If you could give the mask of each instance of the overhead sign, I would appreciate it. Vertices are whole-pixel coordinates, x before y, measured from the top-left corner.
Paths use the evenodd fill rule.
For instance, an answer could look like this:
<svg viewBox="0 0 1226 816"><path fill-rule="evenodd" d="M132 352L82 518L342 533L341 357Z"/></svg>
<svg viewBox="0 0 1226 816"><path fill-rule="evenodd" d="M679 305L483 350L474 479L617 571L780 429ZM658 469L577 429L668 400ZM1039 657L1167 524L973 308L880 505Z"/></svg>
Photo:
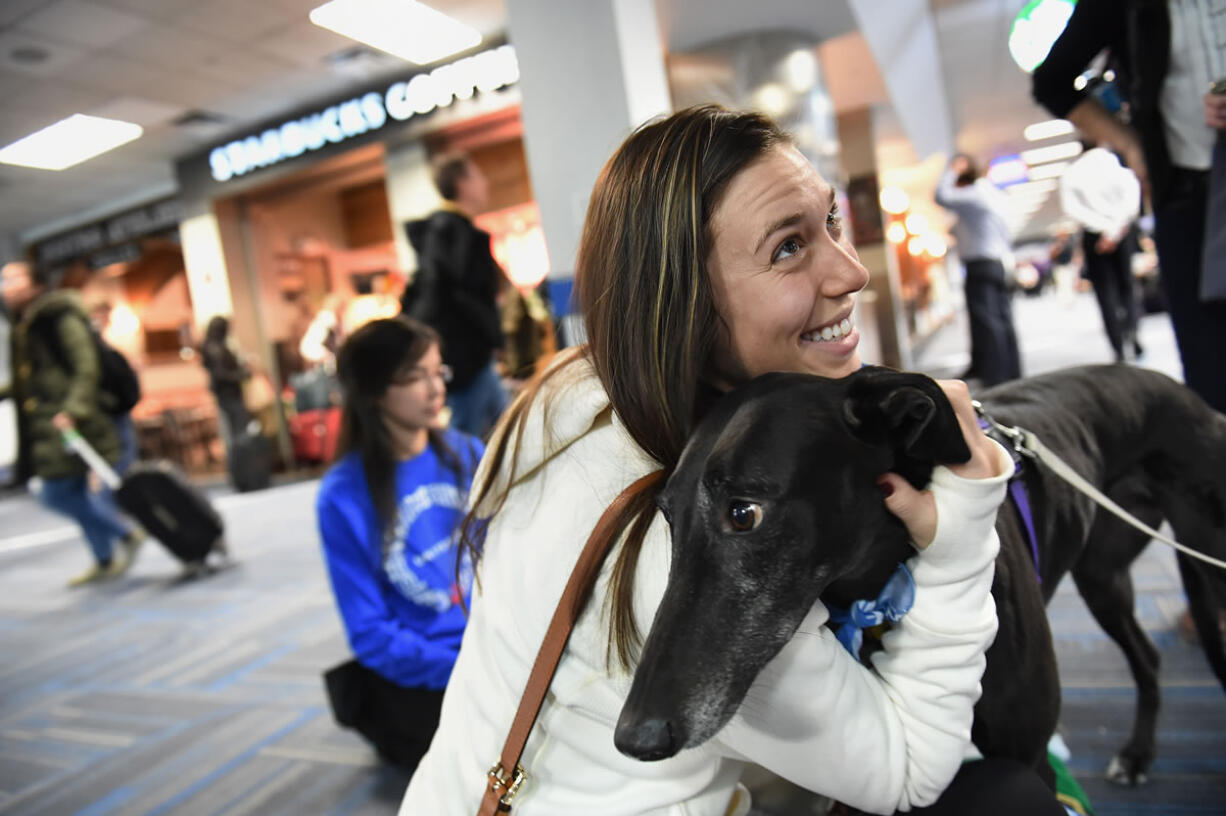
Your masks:
<svg viewBox="0 0 1226 816"><path fill-rule="evenodd" d="M520 75L513 46L504 45L498 48L473 55L392 84L384 90L368 92L215 147L207 154L211 177L218 182L225 181L384 127L388 121L399 122L451 105L455 100L469 99L477 92L489 92L515 83Z"/></svg>
<svg viewBox="0 0 1226 816"><path fill-rule="evenodd" d="M1002 188L1027 181L1029 177L1029 167L1019 154L1009 154L996 157L990 160L986 175L988 179L998 187Z"/></svg>
<svg viewBox="0 0 1226 816"><path fill-rule="evenodd" d="M132 240L178 227L181 214L179 201L173 197L123 212L108 219L71 230L36 243L33 249L34 258L40 266L50 267L88 256L90 268L99 268L117 260L132 260ZM117 253L102 251L117 247Z"/></svg>
<svg viewBox="0 0 1226 816"><path fill-rule="evenodd" d="M1011 27L1008 42L1009 51L1014 60L1025 72L1030 73L1045 60L1054 43L1063 32L1074 10L1077 0L1030 0L1018 13Z"/></svg>

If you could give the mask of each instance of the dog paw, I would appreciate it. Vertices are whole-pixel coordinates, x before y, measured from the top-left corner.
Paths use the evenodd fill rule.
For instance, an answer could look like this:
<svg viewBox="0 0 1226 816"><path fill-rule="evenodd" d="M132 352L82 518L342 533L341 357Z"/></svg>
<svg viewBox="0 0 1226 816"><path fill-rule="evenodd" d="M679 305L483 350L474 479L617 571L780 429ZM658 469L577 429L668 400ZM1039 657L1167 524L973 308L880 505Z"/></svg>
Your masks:
<svg viewBox="0 0 1226 816"><path fill-rule="evenodd" d="M1110 762L1105 775L1108 781L1121 786L1134 787L1145 784L1148 780L1146 773L1138 767L1138 763L1134 760L1117 755Z"/></svg>

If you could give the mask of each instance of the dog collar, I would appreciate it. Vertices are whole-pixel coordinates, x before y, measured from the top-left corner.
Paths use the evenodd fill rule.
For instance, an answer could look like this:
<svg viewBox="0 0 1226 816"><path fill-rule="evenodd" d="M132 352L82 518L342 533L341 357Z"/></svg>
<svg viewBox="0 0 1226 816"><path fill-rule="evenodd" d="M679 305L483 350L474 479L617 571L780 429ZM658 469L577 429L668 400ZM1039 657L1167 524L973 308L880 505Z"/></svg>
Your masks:
<svg viewBox="0 0 1226 816"><path fill-rule="evenodd" d="M858 661L863 639L863 629L889 622L897 622L908 612L914 603L915 585L912 576L905 564L900 563L875 600L857 600L847 609L826 603L831 622L838 625L834 633L840 642Z"/></svg>

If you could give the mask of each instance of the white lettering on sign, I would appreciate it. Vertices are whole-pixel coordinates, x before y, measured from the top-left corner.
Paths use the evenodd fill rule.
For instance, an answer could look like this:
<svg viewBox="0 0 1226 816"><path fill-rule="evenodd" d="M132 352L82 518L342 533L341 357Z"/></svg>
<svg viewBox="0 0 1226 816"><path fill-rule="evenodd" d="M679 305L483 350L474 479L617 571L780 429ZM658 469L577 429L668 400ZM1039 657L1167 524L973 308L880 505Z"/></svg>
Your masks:
<svg viewBox="0 0 1226 816"><path fill-rule="evenodd" d="M393 84L384 93L370 92L302 117L214 148L208 156L211 175L219 183L303 154L383 127L389 118L398 122L448 106L456 100L470 99L476 92L488 92L515 83L520 77L513 46L506 45L471 56Z"/></svg>

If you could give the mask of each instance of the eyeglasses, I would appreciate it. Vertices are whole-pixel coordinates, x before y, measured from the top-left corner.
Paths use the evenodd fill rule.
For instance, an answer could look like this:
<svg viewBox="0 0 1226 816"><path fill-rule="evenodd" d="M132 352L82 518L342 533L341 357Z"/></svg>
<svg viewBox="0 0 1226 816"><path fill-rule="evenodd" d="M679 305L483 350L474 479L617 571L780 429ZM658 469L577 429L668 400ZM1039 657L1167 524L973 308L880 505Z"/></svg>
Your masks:
<svg viewBox="0 0 1226 816"><path fill-rule="evenodd" d="M433 373L418 367L413 368L398 374L392 380L390 384L400 386L413 386L423 384L429 380L436 379L445 384L450 383L453 377L452 369L446 365L440 365Z"/></svg>

